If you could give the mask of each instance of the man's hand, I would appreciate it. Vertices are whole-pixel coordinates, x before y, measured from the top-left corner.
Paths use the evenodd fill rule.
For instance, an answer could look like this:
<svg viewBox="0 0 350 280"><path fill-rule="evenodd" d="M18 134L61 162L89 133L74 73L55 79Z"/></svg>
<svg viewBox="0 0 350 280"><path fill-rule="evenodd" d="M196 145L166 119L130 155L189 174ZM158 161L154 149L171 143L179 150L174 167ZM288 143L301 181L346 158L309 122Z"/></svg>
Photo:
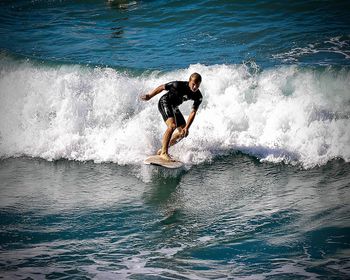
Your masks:
<svg viewBox="0 0 350 280"><path fill-rule="evenodd" d="M141 96L141 100L146 101L147 101L154 97L154 96L158 94L164 90L165 90L165 85L163 84L159 86L149 93Z"/></svg>
<svg viewBox="0 0 350 280"><path fill-rule="evenodd" d="M181 137L187 137L189 133L189 129L185 127L185 128L182 129Z"/></svg>
<svg viewBox="0 0 350 280"><path fill-rule="evenodd" d="M147 101L152 98L150 96L149 94L144 94L146 95L142 95L140 98L142 99L140 100Z"/></svg>

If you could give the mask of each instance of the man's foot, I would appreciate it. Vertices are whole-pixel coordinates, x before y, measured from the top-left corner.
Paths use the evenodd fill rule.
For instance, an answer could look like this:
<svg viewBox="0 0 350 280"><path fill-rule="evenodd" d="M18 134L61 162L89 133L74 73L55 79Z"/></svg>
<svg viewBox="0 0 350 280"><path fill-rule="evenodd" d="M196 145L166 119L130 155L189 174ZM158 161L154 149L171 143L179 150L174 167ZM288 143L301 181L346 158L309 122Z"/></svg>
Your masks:
<svg viewBox="0 0 350 280"><path fill-rule="evenodd" d="M176 161L169 156L169 155L164 153L163 155L162 153L158 156L161 158L166 161Z"/></svg>
<svg viewBox="0 0 350 280"><path fill-rule="evenodd" d="M162 149L160 149L157 151L157 155L161 155Z"/></svg>

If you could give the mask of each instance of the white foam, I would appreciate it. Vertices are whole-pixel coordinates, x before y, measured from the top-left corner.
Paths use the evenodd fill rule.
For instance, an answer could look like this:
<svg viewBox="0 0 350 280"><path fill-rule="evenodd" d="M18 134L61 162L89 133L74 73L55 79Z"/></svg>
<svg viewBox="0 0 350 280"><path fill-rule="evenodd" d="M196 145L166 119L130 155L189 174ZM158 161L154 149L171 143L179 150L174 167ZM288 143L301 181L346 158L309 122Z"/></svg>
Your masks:
<svg viewBox="0 0 350 280"><path fill-rule="evenodd" d="M204 101L191 128L189 137L171 149L171 153L189 165L212 160L215 156L238 150L256 156L263 161L276 162L299 163L306 167L324 164L331 159L339 157L348 162L350 158L349 86L350 76L347 70L336 71L331 69L321 71L300 69L294 66L276 68L259 72L245 65L219 65L213 66L193 65L186 69L160 74L156 72L135 77L109 68L89 68L81 66L68 66L54 67L33 65L29 62L15 62L1 59L0 94L0 157L6 157L23 155L51 160L63 158L80 161L113 162L120 164L139 164L148 155L154 153L160 146L165 127L157 108L158 96L148 102L144 102L139 99L140 94L148 92L160 84L173 80L186 80L193 71L201 72L203 79L201 90L204 95ZM181 107L185 116L190 112L191 101Z"/></svg>
<svg viewBox="0 0 350 280"><path fill-rule="evenodd" d="M346 59L350 59L350 53L349 48L350 40L350 36L339 36L335 37L332 37L329 39L322 42L316 42L312 44L308 44L307 46L299 47L292 48L291 50L278 54L272 55L273 58L282 60L284 62L298 62L302 58L306 56L311 56L316 54L320 54L333 55L335 54ZM326 63L323 59L319 64L324 64Z"/></svg>

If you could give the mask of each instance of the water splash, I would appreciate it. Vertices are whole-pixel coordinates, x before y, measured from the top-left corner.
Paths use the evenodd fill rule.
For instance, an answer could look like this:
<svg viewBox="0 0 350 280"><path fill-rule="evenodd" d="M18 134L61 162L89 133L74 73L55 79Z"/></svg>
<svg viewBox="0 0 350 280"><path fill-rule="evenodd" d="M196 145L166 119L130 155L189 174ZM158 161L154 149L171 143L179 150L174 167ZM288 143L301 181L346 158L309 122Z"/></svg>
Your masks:
<svg viewBox="0 0 350 280"><path fill-rule="evenodd" d="M350 76L347 69L335 70L331 68L307 69L290 66L260 70L256 64L203 66L199 64L167 73L151 72L135 75L109 68L91 68L73 65L68 66L36 65L29 61L13 61L3 57L1 61L0 92L0 157L28 156L54 160L62 158L79 161L112 162L120 164L139 164L148 155L153 153L159 148L165 127L157 110L158 96L147 103L140 100L139 96L170 80L186 80L193 71L201 72L203 79L201 87L204 100L187 139L171 149L171 153L189 165L209 161L218 156L238 150L256 157L263 161L300 164L307 168L324 164L335 157L350 161L350 120L349 99L348 92ZM192 104L188 102L180 107L186 116L189 112Z"/></svg>

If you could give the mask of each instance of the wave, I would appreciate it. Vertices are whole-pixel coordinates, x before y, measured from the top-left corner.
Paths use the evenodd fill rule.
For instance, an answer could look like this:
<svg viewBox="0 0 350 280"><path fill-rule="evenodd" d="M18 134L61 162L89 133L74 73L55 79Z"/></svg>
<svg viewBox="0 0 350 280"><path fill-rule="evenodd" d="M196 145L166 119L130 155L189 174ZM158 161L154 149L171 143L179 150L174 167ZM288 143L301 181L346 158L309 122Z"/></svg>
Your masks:
<svg viewBox="0 0 350 280"><path fill-rule="evenodd" d="M330 61L330 58L337 56L341 58L341 63L349 64L350 54L349 48L350 44L350 36L347 35L332 37L326 40L318 42L308 44L307 46L299 47L295 47L286 52L273 55L272 56L273 59L281 60L284 63L300 63L308 57L314 57L318 55L326 55L326 59L316 59L312 63L322 65L329 65ZM335 61L333 58L332 62L334 65ZM308 61L309 64L312 62Z"/></svg>
<svg viewBox="0 0 350 280"><path fill-rule="evenodd" d="M190 165L210 161L217 157L237 150L256 157L263 161L299 164L306 168L322 165L335 158L340 158L349 163L350 157L350 98L349 94L350 74L348 68L302 68L293 65L261 70L254 63L238 65L192 65L188 68L164 73L153 71L140 74L131 74L117 69L76 65L40 65L27 60L15 60L3 55L0 60L0 154L2 158L23 156L38 157L48 160L66 159L80 161L111 162L119 164L140 164L147 155L154 153L160 146L165 127L157 108L158 95L148 102L140 101L139 96L170 80L187 80L190 74L196 70L204 76L201 88L204 98L188 137L170 150L171 154ZM185 116L189 113L191 105L189 101L181 107Z"/></svg>

